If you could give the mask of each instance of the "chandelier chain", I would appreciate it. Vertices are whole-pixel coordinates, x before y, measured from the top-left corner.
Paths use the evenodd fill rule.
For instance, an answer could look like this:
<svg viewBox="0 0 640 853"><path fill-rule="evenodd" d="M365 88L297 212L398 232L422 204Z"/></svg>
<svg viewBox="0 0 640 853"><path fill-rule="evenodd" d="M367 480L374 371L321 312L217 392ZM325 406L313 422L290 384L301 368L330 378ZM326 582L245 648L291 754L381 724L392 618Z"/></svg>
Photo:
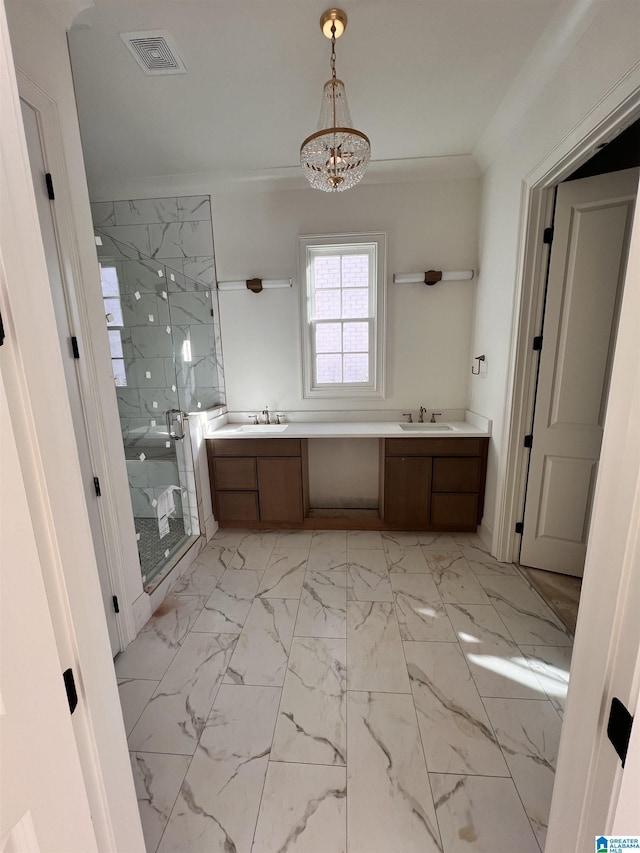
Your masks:
<svg viewBox="0 0 640 853"><path fill-rule="evenodd" d="M331 28L331 45L332 47L330 60L331 64L332 78L336 80L336 70L335 66L336 62L336 53L335 49L336 39L336 29L335 22L333 22Z"/></svg>

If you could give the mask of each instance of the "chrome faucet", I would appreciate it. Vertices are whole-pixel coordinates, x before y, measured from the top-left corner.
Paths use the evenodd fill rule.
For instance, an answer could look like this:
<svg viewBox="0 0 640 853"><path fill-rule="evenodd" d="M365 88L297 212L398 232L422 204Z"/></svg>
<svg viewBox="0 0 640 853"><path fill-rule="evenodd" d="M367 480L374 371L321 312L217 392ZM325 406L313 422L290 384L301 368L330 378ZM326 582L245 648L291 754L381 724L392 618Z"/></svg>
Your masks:
<svg viewBox="0 0 640 853"><path fill-rule="evenodd" d="M430 423L436 423L436 415L441 417L442 413L438 412L432 412Z"/></svg>
<svg viewBox="0 0 640 853"><path fill-rule="evenodd" d="M255 415L250 415L248 416L249 420L252 420L254 425L258 425L259 423L259 418L257 414L253 414Z"/></svg>
<svg viewBox="0 0 640 853"><path fill-rule="evenodd" d="M264 416L264 423L265 425L269 425L271 423L270 418L269 411L267 406L264 407L266 408L262 411L262 415Z"/></svg>
<svg viewBox="0 0 640 853"><path fill-rule="evenodd" d="M424 421L424 414L425 414L427 410L422 406L420 406L419 413L419 423L423 423Z"/></svg>
<svg viewBox="0 0 640 853"><path fill-rule="evenodd" d="M407 423L413 423L412 413L402 413L402 416L407 417Z"/></svg>

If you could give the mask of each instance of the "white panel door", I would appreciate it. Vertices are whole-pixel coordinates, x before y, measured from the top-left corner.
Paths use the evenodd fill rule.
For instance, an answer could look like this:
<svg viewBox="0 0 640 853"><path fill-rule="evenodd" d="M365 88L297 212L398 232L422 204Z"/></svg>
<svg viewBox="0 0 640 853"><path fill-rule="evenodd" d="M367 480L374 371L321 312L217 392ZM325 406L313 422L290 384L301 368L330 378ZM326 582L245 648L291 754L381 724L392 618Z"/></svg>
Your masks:
<svg viewBox="0 0 640 853"><path fill-rule="evenodd" d="M97 848L68 705L28 505L3 380L0 372L0 538L2 545L0 576L0 849L9 853L51 853L89 853Z"/></svg>
<svg viewBox="0 0 640 853"><path fill-rule="evenodd" d="M84 494L88 512L112 654L116 655L121 649L116 616L113 603L113 590L110 577L102 523L93 481L94 474L76 366L71 347L71 332L55 224L47 191L45 177L46 171L37 113L30 104L21 99L21 107L38 212L59 337L61 344L65 374L84 486Z"/></svg>
<svg viewBox="0 0 640 853"><path fill-rule="evenodd" d="M593 493L596 479L606 409L609 378L634 205L638 184L637 168L560 184L558 188L539 374L520 560L524 565L577 576L583 573Z"/></svg>

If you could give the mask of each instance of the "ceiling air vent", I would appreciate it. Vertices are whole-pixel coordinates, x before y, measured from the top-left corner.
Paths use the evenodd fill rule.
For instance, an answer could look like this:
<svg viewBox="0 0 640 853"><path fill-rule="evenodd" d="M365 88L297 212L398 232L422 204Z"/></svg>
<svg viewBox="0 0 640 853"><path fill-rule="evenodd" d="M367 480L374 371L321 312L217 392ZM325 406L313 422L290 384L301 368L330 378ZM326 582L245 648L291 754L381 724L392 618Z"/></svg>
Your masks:
<svg viewBox="0 0 640 853"><path fill-rule="evenodd" d="M171 36L166 31L160 30L151 31L120 33L121 37L138 64L147 75L158 75L179 74L187 72L184 64L178 55L175 44Z"/></svg>

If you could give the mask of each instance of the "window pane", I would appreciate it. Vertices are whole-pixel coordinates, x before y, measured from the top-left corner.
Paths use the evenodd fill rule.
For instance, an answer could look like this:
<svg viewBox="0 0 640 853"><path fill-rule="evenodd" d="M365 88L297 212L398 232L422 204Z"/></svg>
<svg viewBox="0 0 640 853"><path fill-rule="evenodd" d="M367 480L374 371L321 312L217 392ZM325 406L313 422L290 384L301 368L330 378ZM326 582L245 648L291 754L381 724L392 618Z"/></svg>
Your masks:
<svg viewBox="0 0 640 853"><path fill-rule="evenodd" d="M369 317L369 294L368 290L358 289L344 289L342 292L342 318Z"/></svg>
<svg viewBox="0 0 640 853"><path fill-rule="evenodd" d="M340 256L321 256L314 259L314 276L316 288L340 287Z"/></svg>
<svg viewBox="0 0 640 853"><path fill-rule="evenodd" d="M124 361L123 359L112 359L112 368L116 386L126 386L127 382Z"/></svg>
<svg viewBox="0 0 640 853"><path fill-rule="evenodd" d="M351 352L368 353L369 345L369 323L345 323L343 327L343 350L346 352Z"/></svg>
<svg viewBox="0 0 640 853"><path fill-rule="evenodd" d="M101 276L102 292L104 297L115 297L119 296L119 286L117 272L115 267L104 266L100 265Z"/></svg>
<svg viewBox="0 0 640 853"><path fill-rule="evenodd" d="M369 283L369 259L367 255L347 255L342 258L342 287L368 287Z"/></svg>
<svg viewBox="0 0 640 853"><path fill-rule="evenodd" d="M105 314L107 317L107 326L124 326L120 298L108 298L104 300L104 306Z"/></svg>
<svg viewBox="0 0 640 853"><path fill-rule="evenodd" d="M340 318L340 290L327 290L323 291L316 291L315 296L315 317L318 319L336 319Z"/></svg>
<svg viewBox="0 0 640 853"><path fill-rule="evenodd" d="M332 353L341 352L342 348L341 333L341 324L337 323L331 323L327 324L320 324L315 327L316 335L316 353Z"/></svg>
<svg viewBox="0 0 640 853"><path fill-rule="evenodd" d="M112 358L123 358L123 350L121 334L120 330L108 330L110 353Z"/></svg>
<svg viewBox="0 0 640 853"><path fill-rule="evenodd" d="M342 383L342 357L339 353L335 355L316 355L316 380L317 384L321 384Z"/></svg>
<svg viewBox="0 0 640 853"><path fill-rule="evenodd" d="M344 354L344 370L343 381L347 383L369 382L369 358L368 354Z"/></svg>

